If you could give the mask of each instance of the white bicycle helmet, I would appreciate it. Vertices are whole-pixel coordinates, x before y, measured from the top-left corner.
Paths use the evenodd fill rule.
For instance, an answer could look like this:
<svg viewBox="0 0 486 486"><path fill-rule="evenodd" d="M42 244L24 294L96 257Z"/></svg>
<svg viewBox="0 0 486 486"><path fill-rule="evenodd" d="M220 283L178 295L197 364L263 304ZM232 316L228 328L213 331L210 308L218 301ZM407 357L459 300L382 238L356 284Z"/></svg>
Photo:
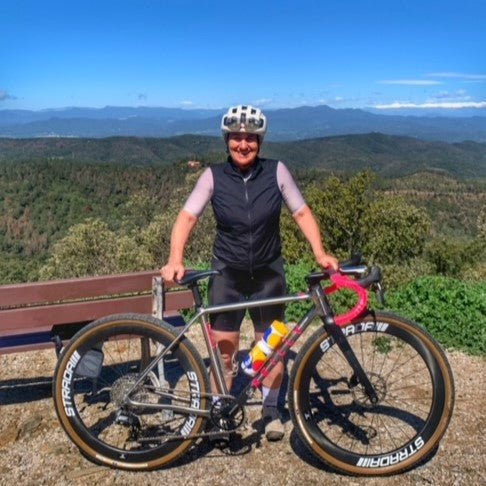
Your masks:
<svg viewBox="0 0 486 486"><path fill-rule="evenodd" d="M225 142L227 142L230 133L240 132L253 133L257 135L261 144L267 130L267 119L260 109L247 105L237 105L239 106L229 108L228 112L223 117L221 123L221 128Z"/></svg>

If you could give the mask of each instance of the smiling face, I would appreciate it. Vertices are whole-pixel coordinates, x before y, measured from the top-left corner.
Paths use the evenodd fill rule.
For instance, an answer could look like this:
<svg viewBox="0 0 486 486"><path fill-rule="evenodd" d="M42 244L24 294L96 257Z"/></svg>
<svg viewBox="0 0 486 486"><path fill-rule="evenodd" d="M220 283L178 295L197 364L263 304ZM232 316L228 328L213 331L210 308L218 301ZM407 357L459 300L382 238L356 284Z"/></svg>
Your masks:
<svg viewBox="0 0 486 486"><path fill-rule="evenodd" d="M250 167L257 157L259 150L259 140L257 135L252 133L236 132L234 133L230 133L228 139L228 151L234 163L241 169L246 169Z"/></svg>

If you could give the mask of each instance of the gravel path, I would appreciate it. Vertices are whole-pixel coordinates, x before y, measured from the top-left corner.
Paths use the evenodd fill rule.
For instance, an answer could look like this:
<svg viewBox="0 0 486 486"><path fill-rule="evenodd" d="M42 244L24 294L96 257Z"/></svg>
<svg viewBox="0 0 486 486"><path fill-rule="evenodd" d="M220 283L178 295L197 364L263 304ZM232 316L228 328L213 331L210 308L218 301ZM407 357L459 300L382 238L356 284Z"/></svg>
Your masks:
<svg viewBox="0 0 486 486"><path fill-rule="evenodd" d="M253 406L248 409L249 425L239 442L230 453L223 453L204 442L177 464L168 469L144 473L135 473L111 469L93 464L82 456L60 428L52 404L50 379L55 363L55 354L51 351L0 355L0 485L78 485L94 483L98 486L115 484L120 485L138 484L151 485L168 484L172 486L192 484L212 486L238 484L249 486L270 482L275 485L309 485L316 484L330 486L344 484L354 486L369 485L404 486L431 485L477 486L486 485L486 467L484 461L486 447L484 439L485 426L486 394L484 384L486 359L453 352L448 353L456 378L456 407L451 424L435 456L426 463L404 474L388 478L364 478L348 477L329 471L314 460L297 438L290 421L286 422L287 435L282 442L269 443L256 431L258 406Z"/></svg>

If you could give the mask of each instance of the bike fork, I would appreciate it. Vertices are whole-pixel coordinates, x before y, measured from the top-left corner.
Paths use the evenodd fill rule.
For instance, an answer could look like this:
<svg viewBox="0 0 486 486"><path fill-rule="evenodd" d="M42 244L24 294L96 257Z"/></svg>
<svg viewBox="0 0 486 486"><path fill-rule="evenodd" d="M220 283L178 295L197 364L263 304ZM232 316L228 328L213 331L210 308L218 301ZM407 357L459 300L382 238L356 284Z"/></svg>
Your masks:
<svg viewBox="0 0 486 486"><path fill-rule="evenodd" d="M354 377L363 387L372 404L376 404L379 399L373 386L351 347L348 342L341 327L336 324L332 316L323 316L322 318L325 329L333 338L349 364L354 372Z"/></svg>
<svg viewBox="0 0 486 486"><path fill-rule="evenodd" d="M334 319L334 315L322 287L317 286L313 288L314 299L316 306L320 311L319 313L325 329L328 333L335 341L342 353L354 372L354 378L363 386L366 393L372 404L376 404L379 400L375 390L368 377L348 342L344 333L341 327L337 325Z"/></svg>

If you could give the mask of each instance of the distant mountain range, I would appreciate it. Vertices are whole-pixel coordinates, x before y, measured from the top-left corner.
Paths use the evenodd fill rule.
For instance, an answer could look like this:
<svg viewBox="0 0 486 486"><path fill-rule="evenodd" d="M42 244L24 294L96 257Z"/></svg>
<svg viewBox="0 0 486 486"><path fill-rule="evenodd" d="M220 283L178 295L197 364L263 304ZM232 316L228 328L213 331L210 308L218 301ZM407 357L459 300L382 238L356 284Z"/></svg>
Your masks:
<svg viewBox="0 0 486 486"><path fill-rule="evenodd" d="M0 110L0 137L13 138L58 137L83 137L98 138L116 136L155 137L167 137L188 134L216 136L220 134L219 127L223 110L134 107L106 107L101 109L81 108L70 108L55 110L30 111L26 110ZM315 107L303 107L288 109L266 110L270 128L267 140L280 141L288 141L340 135L379 132L384 134L405 136L428 140L437 140L449 142L458 142L467 141L486 142L486 109L481 109L458 116L404 116L388 114L385 115L358 109L335 109L323 105ZM473 112L475 116L466 116Z"/></svg>
<svg viewBox="0 0 486 486"><path fill-rule="evenodd" d="M378 133L370 133L281 142L266 141L262 148L262 156L280 159L295 168L311 168L336 171L355 171L369 168L386 177L395 177L423 171L441 171L458 177L471 179L486 176L486 144L474 142L449 143L438 141L426 141L415 138L389 135ZM221 137L186 135L175 137L154 138L134 137L82 138L68 138L0 139L0 161L42 160L117 163L140 165L168 164L195 159L211 162L225 160L225 147Z"/></svg>

